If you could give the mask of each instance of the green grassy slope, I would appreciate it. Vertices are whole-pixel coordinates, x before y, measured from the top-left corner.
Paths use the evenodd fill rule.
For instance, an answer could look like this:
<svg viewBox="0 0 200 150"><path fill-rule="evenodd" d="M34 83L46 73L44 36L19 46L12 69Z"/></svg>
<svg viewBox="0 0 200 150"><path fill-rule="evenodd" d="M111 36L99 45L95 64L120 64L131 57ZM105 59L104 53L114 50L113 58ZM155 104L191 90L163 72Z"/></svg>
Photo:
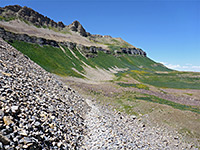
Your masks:
<svg viewBox="0 0 200 150"><path fill-rule="evenodd" d="M113 67L124 68L128 68L127 71L117 73L116 76L120 77L128 75L137 80L143 83L149 84L158 87L174 88L187 89L200 89L200 79L197 77L200 73L196 73L180 72L171 70L167 68L161 64L157 63L146 57L138 56L131 56L124 54L119 57L101 52L98 53L98 57L92 58L86 58L82 55L81 55L79 51L75 49L73 51L77 57L74 56L67 48L63 46L65 53L59 48L48 46L40 46L36 44L32 44L19 41L15 41L10 44L20 51L25 54L42 67L46 70L53 73L63 76L72 76L76 77L83 78L83 76L75 71L73 70L75 69L79 72L84 74L84 69L85 63L93 68L97 67L108 70Z"/></svg>
<svg viewBox="0 0 200 150"><path fill-rule="evenodd" d="M120 79L122 76L126 76L127 74L133 78L143 83L150 84L150 85L162 88L167 88L186 89L200 89L200 79L199 77L200 73L190 72L185 72L173 71L161 73L156 72L142 71L131 70L124 73L118 73L117 75Z"/></svg>
<svg viewBox="0 0 200 150"><path fill-rule="evenodd" d="M100 52L98 53L98 57L86 59L85 57L81 55L79 51L75 49L73 51L76 55L79 58L77 59L66 47L62 46L65 50L66 54L59 48L57 48L49 46L40 46L36 44L32 44L19 41L14 41L14 42L10 44L23 53L30 57L30 59L31 59L37 63L45 69L50 72L62 75L66 75L77 76L77 74L73 73L69 73L71 72L71 68L75 68L80 72L84 73L83 67L84 63L94 68L95 66L109 70L108 69L117 66L115 67L122 68L126 68L138 70L155 71L170 71L169 69L165 67L158 64L146 57L136 56L132 56L124 55L120 57L116 57L110 54L105 54L104 52Z"/></svg>
<svg viewBox="0 0 200 150"><path fill-rule="evenodd" d="M137 56L130 56L126 54L123 55L119 57L114 57L116 56L106 54L102 52L99 52L98 55L98 57L92 58L90 58L90 62L91 60L97 66L101 68L108 69L117 66L115 67L122 68L127 68L130 70L137 70L154 71L171 71L171 70L160 64L153 61L147 57Z"/></svg>
<svg viewBox="0 0 200 150"><path fill-rule="evenodd" d="M28 57L39 65L46 70L53 73L64 76L69 76L82 77L81 75L75 72L72 68L74 68L81 72L83 72L83 68L80 66L83 65L80 61L75 58L67 48L65 48L66 55L60 48L56 48L51 46L40 46L36 44L24 43L26 42L13 41L15 42L11 43L15 48L23 53L28 56Z"/></svg>

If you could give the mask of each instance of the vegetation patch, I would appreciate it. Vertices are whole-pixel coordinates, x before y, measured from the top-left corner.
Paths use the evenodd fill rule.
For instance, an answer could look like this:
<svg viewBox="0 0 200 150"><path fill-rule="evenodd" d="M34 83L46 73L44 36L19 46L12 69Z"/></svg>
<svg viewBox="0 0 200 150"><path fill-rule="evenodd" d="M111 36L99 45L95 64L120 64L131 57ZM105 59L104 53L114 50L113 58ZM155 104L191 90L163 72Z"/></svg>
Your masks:
<svg viewBox="0 0 200 150"><path fill-rule="evenodd" d="M149 87L147 85L141 84L135 84L121 83L116 83L119 85L123 87L132 87L136 88L141 89L149 90Z"/></svg>
<svg viewBox="0 0 200 150"><path fill-rule="evenodd" d="M157 64L157 63L146 57L138 56L130 56L126 54L123 54L119 57L115 57L114 55L110 54L106 54L103 52L98 52L98 56L94 58L89 58L88 60L92 61L95 65L101 68L109 70L109 68L115 67L122 68L129 68L129 70L149 71L153 72L154 71L171 71L171 70L159 64L154 67L152 67L152 64ZM123 72L119 73L117 73L116 76L121 76L122 74L120 73L125 73ZM140 67L143 66L143 68ZM128 73L128 72L124 72L126 73Z"/></svg>
<svg viewBox="0 0 200 150"><path fill-rule="evenodd" d="M149 68L145 70L144 69L138 70L131 70L121 73L116 74L116 76L120 77L121 76L125 77L127 75L143 83L147 84L161 88L168 88L185 89L200 89L200 78L195 77L199 75L200 75L200 73L188 72L169 71L167 74L160 73L156 73L155 71L150 70L150 68Z"/></svg>
<svg viewBox="0 0 200 150"><path fill-rule="evenodd" d="M193 96L193 94L189 93L183 93L189 96Z"/></svg>
<svg viewBox="0 0 200 150"><path fill-rule="evenodd" d="M154 103L162 104L170 106L176 109L187 111L191 111L196 113L200 113L200 108L197 106L190 106L177 103L163 99L156 96L145 94L140 93L136 92L132 92L126 91L128 92L123 92L122 95L121 95L117 97L117 101L121 103L126 101L133 102L144 101ZM130 104L131 106L131 103Z"/></svg>
<svg viewBox="0 0 200 150"><path fill-rule="evenodd" d="M13 20L17 19L14 17L6 17L0 16L0 21L2 21L2 20L7 22Z"/></svg>
<svg viewBox="0 0 200 150"><path fill-rule="evenodd" d="M135 96L134 99L139 100L143 100L156 103L163 104L171 106L176 109L191 111L193 112L200 113L200 109L197 107L193 106L189 106L177 103L163 99L160 98L152 95L145 94L142 96Z"/></svg>
<svg viewBox="0 0 200 150"><path fill-rule="evenodd" d="M108 47L111 51L120 50L121 47L113 44L109 44Z"/></svg>
<svg viewBox="0 0 200 150"><path fill-rule="evenodd" d="M83 76L74 71L72 68L74 68L79 71L82 72L84 71L82 67L80 66L82 65L81 62L74 57L67 48L65 48L66 54L59 48L57 48L50 46L41 46L37 44L33 44L19 41L14 41L11 43L10 44L23 53L28 56L28 57L39 65L46 70L52 73L54 73L63 76L74 76L76 77L83 78Z"/></svg>

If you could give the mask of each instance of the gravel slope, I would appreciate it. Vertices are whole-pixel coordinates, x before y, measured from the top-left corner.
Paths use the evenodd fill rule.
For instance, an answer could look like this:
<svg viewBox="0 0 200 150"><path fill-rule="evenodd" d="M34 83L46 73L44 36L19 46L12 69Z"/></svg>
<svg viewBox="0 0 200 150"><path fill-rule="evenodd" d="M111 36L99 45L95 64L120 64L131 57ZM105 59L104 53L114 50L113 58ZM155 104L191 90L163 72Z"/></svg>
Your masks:
<svg viewBox="0 0 200 150"><path fill-rule="evenodd" d="M37 149L77 149L81 146L81 142L83 138L83 132L85 128L82 115L86 112L87 105L82 98L78 95L70 88L65 87L63 83L58 80L52 75L33 62L28 58L1 39L0 40L0 149Z"/></svg>

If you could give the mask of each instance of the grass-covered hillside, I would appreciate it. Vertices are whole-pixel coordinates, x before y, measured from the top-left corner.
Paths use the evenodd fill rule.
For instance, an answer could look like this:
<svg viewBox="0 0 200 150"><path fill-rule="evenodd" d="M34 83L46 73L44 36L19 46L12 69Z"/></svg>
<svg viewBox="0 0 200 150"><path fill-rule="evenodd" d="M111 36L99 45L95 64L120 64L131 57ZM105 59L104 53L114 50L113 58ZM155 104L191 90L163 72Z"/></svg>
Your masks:
<svg viewBox="0 0 200 150"><path fill-rule="evenodd" d="M145 71L131 70L124 73L118 73L117 75L119 79L123 77L124 76L128 75L137 80L143 83L144 83L161 88L168 88L185 89L200 89L200 80L199 76L200 74L196 72L184 72L176 71L160 72L154 71L156 72L149 71Z"/></svg>
<svg viewBox="0 0 200 150"><path fill-rule="evenodd" d="M57 48L50 46L42 46L35 44L27 43L19 41L14 41L10 44L29 57L38 64L46 70L55 74L63 76L72 76L76 77L83 78L85 73L84 67L99 68L106 70L112 69L118 67L127 71L122 71L115 74L118 81L122 78L128 76L135 79L140 82L150 85L162 88L167 88L190 89L200 89L200 84L199 73L185 72L180 72L171 70L160 64L153 61L147 57L137 56L132 56L125 54L123 54L117 57L111 54L106 54L103 52L98 52L98 56L93 58L86 58L79 50L75 49L71 52L67 47L61 46Z"/></svg>
<svg viewBox="0 0 200 150"><path fill-rule="evenodd" d="M74 68L78 71L82 73L84 73L84 71L83 67L85 66L89 66L93 68L97 67L108 70L112 68L122 68L130 70L136 70L153 72L156 71L171 71L171 70L160 64L155 62L150 59L146 57L138 56L131 56L124 54L118 57L115 56L111 54L106 54L103 52L98 52L98 56L93 58L86 58L79 50L75 49L74 49L72 53L67 47L61 46L61 48L57 48L50 46L42 46L35 44L27 43L19 41L14 41L10 44L23 53L29 57L34 61L41 66L46 70L53 73L64 76L70 76L81 77L81 75L74 71L73 70L72 68Z"/></svg>

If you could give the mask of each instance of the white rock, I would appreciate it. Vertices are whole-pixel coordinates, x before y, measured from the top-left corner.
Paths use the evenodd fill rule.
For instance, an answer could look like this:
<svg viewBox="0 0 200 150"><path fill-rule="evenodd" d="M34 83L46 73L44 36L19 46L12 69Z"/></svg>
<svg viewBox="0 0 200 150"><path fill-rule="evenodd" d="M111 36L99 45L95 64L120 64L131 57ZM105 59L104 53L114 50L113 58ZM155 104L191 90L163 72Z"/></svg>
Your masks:
<svg viewBox="0 0 200 150"><path fill-rule="evenodd" d="M11 110L14 114L15 113L18 111L19 107L20 106L11 106Z"/></svg>

